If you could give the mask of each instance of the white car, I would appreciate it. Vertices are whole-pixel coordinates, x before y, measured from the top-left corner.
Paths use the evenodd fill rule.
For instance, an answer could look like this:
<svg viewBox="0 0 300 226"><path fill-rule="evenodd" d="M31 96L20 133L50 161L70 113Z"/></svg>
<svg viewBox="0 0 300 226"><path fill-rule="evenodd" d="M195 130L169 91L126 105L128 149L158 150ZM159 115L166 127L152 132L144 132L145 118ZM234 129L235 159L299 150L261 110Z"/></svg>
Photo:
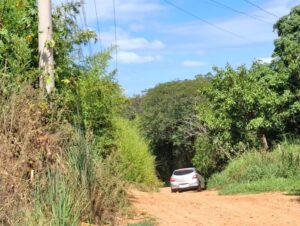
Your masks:
<svg viewBox="0 0 300 226"><path fill-rule="evenodd" d="M174 171L170 179L171 192L173 192L185 190L196 190L200 191L205 188L205 182L203 177L199 174L195 168L181 168L183 169L178 169Z"/></svg>

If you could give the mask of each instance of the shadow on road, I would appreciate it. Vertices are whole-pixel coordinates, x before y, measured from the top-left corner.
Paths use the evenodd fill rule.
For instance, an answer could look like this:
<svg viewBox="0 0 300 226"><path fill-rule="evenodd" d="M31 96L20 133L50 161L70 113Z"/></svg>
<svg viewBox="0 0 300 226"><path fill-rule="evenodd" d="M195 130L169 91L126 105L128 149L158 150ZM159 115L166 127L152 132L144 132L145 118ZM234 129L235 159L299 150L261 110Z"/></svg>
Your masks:
<svg viewBox="0 0 300 226"><path fill-rule="evenodd" d="M287 195L292 196L296 196L296 199L291 201L295 201L299 203L300 203L300 189L298 189L293 191L292 191L286 194Z"/></svg>

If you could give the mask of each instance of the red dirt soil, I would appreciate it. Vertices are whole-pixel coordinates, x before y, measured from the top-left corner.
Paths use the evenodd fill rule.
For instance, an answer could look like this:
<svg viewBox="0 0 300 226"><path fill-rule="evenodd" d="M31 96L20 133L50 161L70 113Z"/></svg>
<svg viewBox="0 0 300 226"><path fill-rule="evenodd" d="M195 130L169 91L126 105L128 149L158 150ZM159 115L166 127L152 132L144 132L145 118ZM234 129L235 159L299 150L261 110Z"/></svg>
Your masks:
<svg viewBox="0 0 300 226"><path fill-rule="evenodd" d="M182 226L186 225L191 226L259 226L300 226L300 197L285 195L281 193L269 193L245 195L220 196L217 191L205 191L199 192L191 191L179 193L171 193L169 188L162 188L160 192L143 192L135 190L131 191L131 201L136 211L142 215L146 215L155 219L159 226Z"/></svg>

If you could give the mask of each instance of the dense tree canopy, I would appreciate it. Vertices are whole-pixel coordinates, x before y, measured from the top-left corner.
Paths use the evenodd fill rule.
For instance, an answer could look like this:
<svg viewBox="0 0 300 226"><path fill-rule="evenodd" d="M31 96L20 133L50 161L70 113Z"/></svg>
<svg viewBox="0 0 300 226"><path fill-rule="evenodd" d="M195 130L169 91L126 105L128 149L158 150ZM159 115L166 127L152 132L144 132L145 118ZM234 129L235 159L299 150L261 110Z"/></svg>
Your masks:
<svg viewBox="0 0 300 226"><path fill-rule="evenodd" d="M295 6L288 15L284 16L278 20L274 27L278 34L278 38L274 42L275 46L274 55L273 66L276 71L287 76L287 81L285 85L284 89L289 90L293 95L286 107L288 110L286 120L288 127L289 131L293 130L296 134L300 132L300 6Z"/></svg>
<svg viewBox="0 0 300 226"><path fill-rule="evenodd" d="M161 84L149 90L142 96L135 97L131 101L131 111L130 117L134 118L139 114L141 129L150 141L154 154L157 155L159 173L167 175L175 168L188 165L192 162L199 170L208 175L223 168L229 160L251 149L270 149L285 137L294 137L299 135L300 115L300 28L300 5L291 10L290 14L279 19L274 28L278 33L278 37L275 41L275 47L272 64L268 64L258 61L253 63L251 67L241 66L236 69L228 65L223 69L214 67L214 73L202 78L189 81L178 81Z"/></svg>
<svg viewBox="0 0 300 226"><path fill-rule="evenodd" d="M249 70L244 65L234 70L230 65L223 69L215 68L215 75L212 80L212 86L204 92L210 102L204 106L199 103L199 115L202 123L208 127L208 132L205 137L199 137L196 146L197 151L193 161L196 166L209 174L215 170L221 169L228 160L250 149L257 148L267 149L271 146L285 137L295 137L299 136L300 113L300 91L299 87L300 83L300 63L299 65L300 47L299 41L300 35L300 5L291 10L290 14L279 19L274 28L278 33L278 37L275 41L274 59L270 65L255 61Z"/></svg>
<svg viewBox="0 0 300 226"><path fill-rule="evenodd" d="M287 76L273 71L270 66L256 61L249 70L242 66L235 70L230 65L223 69L215 68L216 75L213 77L211 87L204 92L209 101L206 105L198 105L200 121L209 128L206 139L198 138L197 151L194 163L205 171L211 170L215 167L222 166L224 162L251 148L261 148L268 149L271 144L280 138L285 130L285 120L288 115L288 111L285 107L293 96L289 90L278 91L286 81ZM203 166L207 164L208 170ZM209 162L214 163L214 166L209 164Z"/></svg>
<svg viewBox="0 0 300 226"><path fill-rule="evenodd" d="M174 81L158 85L154 88L147 90L143 96L132 98L130 108L131 115L127 110L127 115L131 118L137 117L140 122L141 130L150 142L153 152L157 157L158 170L162 178L166 180L173 169L177 167L185 167L191 165L191 160L194 154L194 143L197 137L204 129L196 116L196 104L205 101L198 89L209 85L209 80L200 76L193 80Z"/></svg>

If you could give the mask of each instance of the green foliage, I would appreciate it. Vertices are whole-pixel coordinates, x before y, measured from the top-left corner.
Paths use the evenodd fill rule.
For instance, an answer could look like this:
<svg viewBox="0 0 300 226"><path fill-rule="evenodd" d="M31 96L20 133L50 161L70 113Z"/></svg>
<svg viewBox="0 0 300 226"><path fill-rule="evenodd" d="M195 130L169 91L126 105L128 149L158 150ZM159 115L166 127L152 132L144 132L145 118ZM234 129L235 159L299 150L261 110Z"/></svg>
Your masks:
<svg viewBox="0 0 300 226"><path fill-rule="evenodd" d="M275 47L273 57L275 58L272 64L274 69L280 73L287 74L288 78L284 88L293 94L293 95L286 107L288 109L287 114L288 117L286 118L287 126L288 131L292 131L299 134L300 128L300 88L300 63L299 59L300 55L300 45L299 41L300 37L300 32L299 28L300 24L300 6L295 6L288 15L284 16L278 20L274 27L278 34L278 38L274 42Z"/></svg>
<svg viewBox="0 0 300 226"><path fill-rule="evenodd" d="M81 7L84 2L78 0L76 1L68 2L62 4L54 10L53 15L53 41L55 42L54 51L55 66L56 80L56 88L60 89L65 86L64 80L66 79L71 80L75 79L82 74L82 72L86 66L86 60L83 56L80 45L86 45L90 40L96 41L96 32L86 29L81 29L78 25L77 18L80 12Z"/></svg>
<svg viewBox="0 0 300 226"><path fill-rule="evenodd" d="M6 1L1 1L0 4L1 13L0 18L0 65L2 68L5 67L6 71L16 75L21 76L20 72L25 72L20 70L30 69L34 69L37 65L37 58L38 54L37 45L37 10L35 6L35 0L26 0L20 1L8 0Z"/></svg>
<svg viewBox="0 0 300 226"><path fill-rule="evenodd" d="M176 81L158 85L154 88L149 90L141 97L137 97L136 100L131 102L137 104L131 108L137 113L140 118L140 126L141 130L149 141L154 154L157 156L157 168L161 178L166 181L174 169L180 167L186 167L191 165L191 160L194 154L194 143L197 137L204 129L196 116L195 107L197 103L205 101L203 97L198 91L199 88L209 85L209 80L199 76L193 80ZM135 118L134 114L131 118Z"/></svg>
<svg viewBox="0 0 300 226"><path fill-rule="evenodd" d="M56 173L49 172L48 177L48 181L47 186L42 192L41 185L36 185L36 191L35 209L32 214L28 220L27 225L44 225L55 226L59 225L64 226L75 226L79 224L80 220L81 207L80 198L81 194L85 191L80 191L76 194L75 191L71 191L72 187L69 186L67 180L63 176Z"/></svg>
<svg viewBox="0 0 300 226"><path fill-rule="evenodd" d="M228 160L250 148L260 148L261 146L266 149L275 141L279 139L281 134L285 131L286 120L290 117L288 105L294 95L288 90L284 89L287 79L286 74L274 72L270 66L256 61L248 71L243 65L235 71L231 66L227 66L224 70L215 68L216 74L212 81L212 86L204 92L209 100L209 104L203 105L199 104L199 117L203 124L207 126L209 131L207 139L200 139L197 146L197 151L194 160L195 165L206 172L220 169Z"/></svg>
<svg viewBox="0 0 300 226"><path fill-rule="evenodd" d="M93 146L83 137L81 133L77 132L74 137L74 141L69 146L67 153L67 164L66 172L61 172L61 169L49 172L47 178L47 183L37 183L35 189L33 210L27 213L27 225L47 225L52 226L63 225L61 226L77 225L81 222L100 223L110 222L112 223L116 220L116 216L121 212L123 208L128 206L126 188L120 173L116 171L110 171L112 159L101 160L97 154L97 147Z"/></svg>
<svg viewBox="0 0 300 226"><path fill-rule="evenodd" d="M122 115L123 115L123 117L128 119L131 120L139 120L139 118L142 114L143 110L141 105L143 101L143 97L139 95L137 95L135 96L130 98L126 104L125 104Z"/></svg>
<svg viewBox="0 0 300 226"><path fill-rule="evenodd" d="M297 6L291 10L290 14L279 19L274 27L277 32L279 37L275 40L274 61L269 65L255 62L248 71L243 65L235 70L230 65L223 69L215 68L216 75L212 78L212 86L204 92L209 101L207 105L199 104L199 117L202 123L208 127L207 138L199 138L196 147L196 153L193 162L198 168L209 174L214 171L221 170L227 161L250 149L254 148L258 149L262 147L266 150L275 143L282 139L283 135L293 137L299 134L300 105L299 84L300 86L299 42L300 32L298 28L300 23L300 7Z"/></svg>
<svg viewBox="0 0 300 226"><path fill-rule="evenodd" d="M299 190L297 190L300 186L299 180L295 180L294 178L290 179L291 178L279 178L273 177L271 178L263 179L249 183L249 182L238 183L234 183L227 186L221 189L220 194L224 195L235 194L246 194L253 193L272 192L276 192L280 191L283 192L287 192L290 194L294 194Z"/></svg>
<svg viewBox="0 0 300 226"><path fill-rule="evenodd" d="M37 37L33 35L37 28L37 11L33 9L35 1L31 0L26 0L22 1L22 5L18 4L19 1L7 0L9 1L0 1L0 7L1 11L0 18L0 85L1 83L0 92L0 96L7 98L16 90L20 90L23 83L29 80L35 80L37 77L37 73L36 64L33 62L37 55L37 49L34 48L37 46L37 40L33 40Z"/></svg>
<svg viewBox="0 0 300 226"><path fill-rule="evenodd" d="M105 69L107 65L107 62L110 58L110 52L109 51L95 55L89 59L86 68L76 80L71 81L67 80L65 89L65 100L72 117L70 120L74 122L72 123L86 132L91 133L97 137L98 141L102 148L108 148L113 145L113 129L114 131L113 118L118 115L121 107L125 100L118 83L113 78L113 74L106 74Z"/></svg>
<svg viewBox="0 0 300 226"><path fill-rule="evenodd" d="M156 176L155 167L155 158L151 154L149 150L148 145L143 138L139 135L139 131L136 125L133 123L119 117L116 121L116 129L117 149L115 155L115 162L112 167L116 169L119 172L123 172L123 176L127 181L136 183L148 186L154 188L160 185L160 184Z"/></svg>
<svg viewBox="0 0 300 226"><path fill-rule="evenodd" d="M121 119L120 124L113 119L118 118L125 101L121 88L114 78L114 74L106 71L108 62L111 58L109 50L86 59L82 55L80 45L96 39L96 33L91 30L80 30L75 17L79 14L82 1L74 1L63 4L53 10L53 38L45 44L54 48L56 89L50 96L38 91L38 78L40 73L38 69L38 47L37 8L35 0L8 0L0 2L0 103L2 107L0 113L0 134L2 141L0 150L1 164L5 168L1 169L0 200L2 204L0 218L1 223L9 225L79 225L80 221L102 224L115 224L116 217L128 204L124 179L151 186L158 184L155 174L153 157L148 153L147 144L139 138L136 128L128 126ZM124 165L130 162L135 171L127 174L128 178L123 178L123 173L112 167L117 162L109 152L116 149L120 145L120 159L124 160ZM130 142L125 139L126 129L129 131ZM125 156L132 151L133 160ZM76 134L74 128L80 130L83 134ZM115 130L119 125L121 132Z"/></svg>
<svg viewBox="0 0 300 226"><path fill-rule="evenodd" d="M203 136L198 137L195 143L195 146L196 152L192 160L193 164L199 171L202 175L207 176L211 175L213 172L217 170L219 165L217 161L215 160L220 160L219 156L216 156L217 153L215 151L212 147L212 145L208 136L203 135Z"/></svg>
<svg viewBox="0 0 300 226"><path fill-rule="evenodd" d="M261 152L255 151L246 153L239 157L230 161L225 170L212 176L208 184L210 188L219 188L223 194L236 193L265 192L263 191L292 191L298 189L300 185L299 181L300 169L300 145L286 142L279 146L272 152Z"/></svg>
<svg viewBox="0 0 300 226"><path fill-rule="evenodd" d="M98 153L98 146L85 139L81 133L77 133L73 145L70 145L68 152L68 162L71 167L69 175L70 187L74 188L74 194L78 196L78 191L83 191L82 197L76 196L82 200L78 201L81 203L81 220L87 222L96 223L111 222L113 223L116 219L117 214L123 210L128 204L126 189L122 173L111 168L111 166L115 161L112 155L103 160Z"/></svg>
<svg viewBox="0 0 300 226"><path fill-rule="evenodd" d="M38 47L38 17L36 2L35 0L8 0L0 2L0 7L1 11L0 18L0 68L2 68L6 78L11 85L15 84L17 86L21 82L30 79L33 83L37 81L38 77L37 71L39 58ZM79 49L81 44L86 44L91 40L96 40L96 33L90 30L83 30L78 27L76 19L80 11L82 5L82 1L72 1L72 3L65 3L53 10L53 39L49 42L54 48L56 83L56 88L59 89L65 84L61 81L68 78L76 77L80 72L82 64L86 62Z"/></svg>
<svg viewBox="0 0 300 226"><path fill-rule="evenodd" d="M136 223L129 223L128 226L152 226L156 225L154 220L144 220L144 221Z"/></svg>

